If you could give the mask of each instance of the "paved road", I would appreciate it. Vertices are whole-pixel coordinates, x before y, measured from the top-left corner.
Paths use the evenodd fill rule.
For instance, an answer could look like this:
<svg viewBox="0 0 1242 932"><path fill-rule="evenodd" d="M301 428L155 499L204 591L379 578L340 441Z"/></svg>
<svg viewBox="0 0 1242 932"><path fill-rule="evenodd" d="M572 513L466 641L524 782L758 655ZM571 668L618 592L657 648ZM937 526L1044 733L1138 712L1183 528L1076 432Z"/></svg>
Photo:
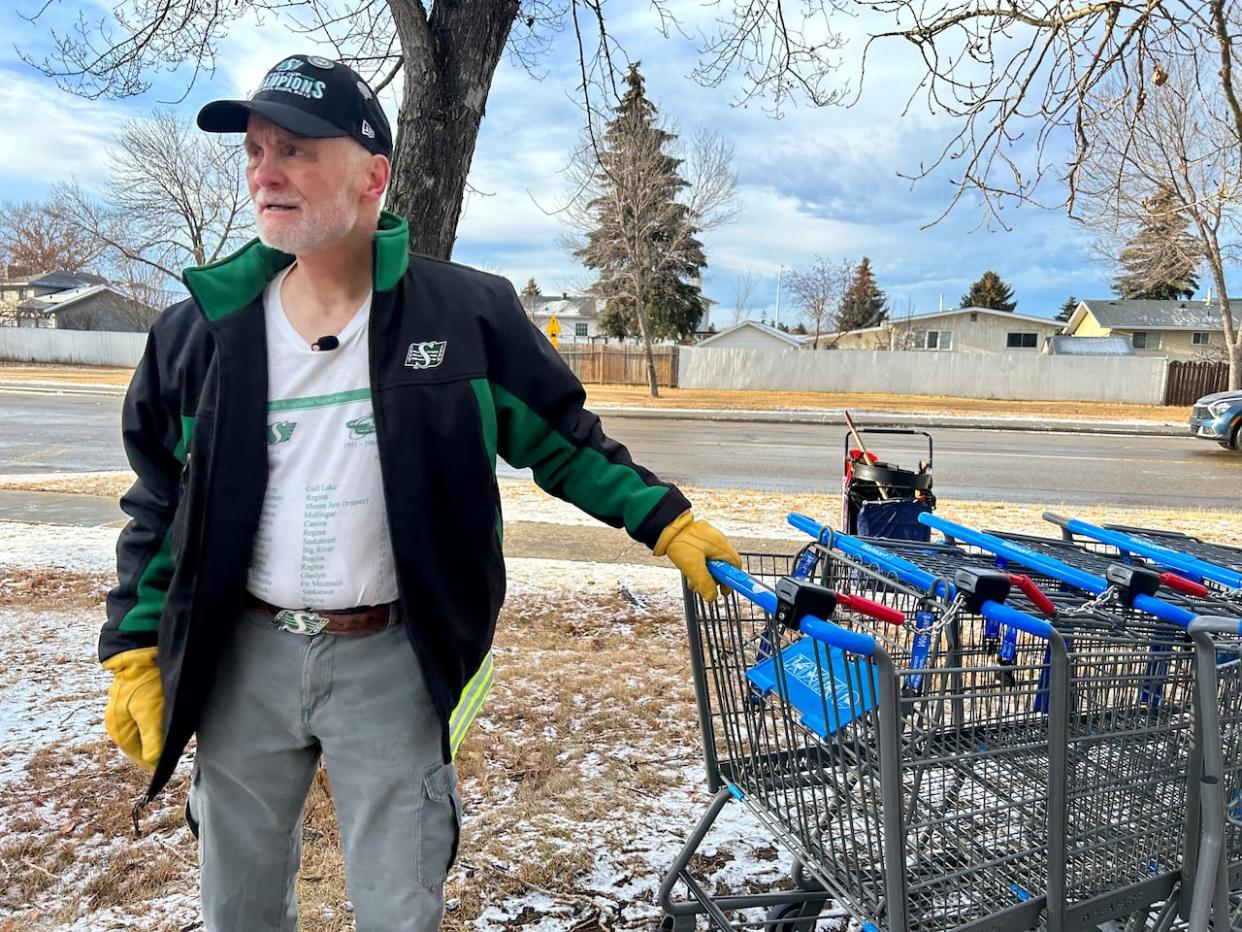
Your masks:
<svg viewBox="0 0 1242 932"><path fill-rule="evenodd" d="M935 459L936 492L943 498L996 500L1041 504L1181 505L1233 511L1242 500L1242 457L1188 437L1140 437L968 430L936 430ZM786 490L837 491L844 431L834 427L656 420L612 416L606 421L610 433L630 446L636 459L670 480L689 485ZM58 471L118 470L127 467L118 439L120 398L107 396L43 395L0 391L0 474ZM875 437L874 451L900 465L914 465L924 454L913 439Z"/></svg>

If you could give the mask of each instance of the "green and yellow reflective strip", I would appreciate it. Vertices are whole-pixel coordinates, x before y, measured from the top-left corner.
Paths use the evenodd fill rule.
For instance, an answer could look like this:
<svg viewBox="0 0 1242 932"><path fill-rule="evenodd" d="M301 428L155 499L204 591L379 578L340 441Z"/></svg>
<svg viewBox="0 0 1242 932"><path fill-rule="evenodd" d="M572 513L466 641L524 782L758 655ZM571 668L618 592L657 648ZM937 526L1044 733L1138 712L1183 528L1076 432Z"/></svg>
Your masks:
<svg viewBox="0 0 1242 932"><path fill-rule="evenodd" d="M449 720L451 755L455 758L461 743L482 707L490 691L494 675L493 654L489 651L480 667L466 685L461 697Z"/></svg>

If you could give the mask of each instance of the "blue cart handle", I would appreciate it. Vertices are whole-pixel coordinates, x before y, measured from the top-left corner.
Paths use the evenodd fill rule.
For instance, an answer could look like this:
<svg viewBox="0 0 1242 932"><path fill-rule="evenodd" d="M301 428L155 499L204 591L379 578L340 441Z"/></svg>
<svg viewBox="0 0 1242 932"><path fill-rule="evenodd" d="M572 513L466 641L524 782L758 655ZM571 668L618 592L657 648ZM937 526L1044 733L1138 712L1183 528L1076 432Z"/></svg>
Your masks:
<svg viewBox="0 0 1242 932"><path fill-rule="evenodd" d="M822 642L854 654L871 657L876 649L876 642L870 636L843 628L829 621L809 616L800 619L799 631ZM708 562L708 568L715 579L761 607L769 614L775 614L777 607L777 598L774 592L761 584L749 574L725 562L713 560Z"/></svg>
<svg viewBox="0 0 1242 932"><path fill-rule="evenodd" d="M1047 621L1027 614L1004 604L989 600L984 602L981 608L981 614L987 619L1009 626L1045 640L1051 638L1054 629Z"/></svg>

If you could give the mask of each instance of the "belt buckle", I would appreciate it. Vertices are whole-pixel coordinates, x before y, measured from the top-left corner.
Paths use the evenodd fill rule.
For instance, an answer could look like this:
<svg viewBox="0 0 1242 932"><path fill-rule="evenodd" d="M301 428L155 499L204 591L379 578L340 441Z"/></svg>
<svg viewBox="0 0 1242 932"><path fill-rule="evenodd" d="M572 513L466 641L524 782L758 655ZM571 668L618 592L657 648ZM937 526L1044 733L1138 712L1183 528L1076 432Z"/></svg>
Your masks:
<svg viewBox="0 0 1242 932"><path fill-rule="evenodd" d="M274 622L277 627L291 633L309 636L313 636L321 632L329 623L330 619L309 610L300 610L282 609L274 615Z"/></svg>

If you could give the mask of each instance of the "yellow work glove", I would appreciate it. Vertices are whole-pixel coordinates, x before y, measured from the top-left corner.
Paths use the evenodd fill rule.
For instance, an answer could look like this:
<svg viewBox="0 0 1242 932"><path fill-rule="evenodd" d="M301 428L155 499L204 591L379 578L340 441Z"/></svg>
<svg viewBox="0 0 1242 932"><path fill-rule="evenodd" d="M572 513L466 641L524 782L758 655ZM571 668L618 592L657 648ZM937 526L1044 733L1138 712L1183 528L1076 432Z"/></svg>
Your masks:
<svg viewBox="0 0 1242 932"><path fill-rule="evenodd" d="M718 585L706 566L708 560L722 560L742 569L742 559L721 532L705 521L695 519L691 511L686 511L667 526L660 535L654 550L656 556L667 556L686 577L690 585L705 601L714 602L718 595Z"/></svg>
<svg viewBox="0 0 1242 932"><path fill-rule="evenodd" d="M148 770L154 770L162 749L164 700L157 660L157 647L127 650L104 661L102 666L114 674L104 715L105 728L113 741L127 756Z"/></svg>

